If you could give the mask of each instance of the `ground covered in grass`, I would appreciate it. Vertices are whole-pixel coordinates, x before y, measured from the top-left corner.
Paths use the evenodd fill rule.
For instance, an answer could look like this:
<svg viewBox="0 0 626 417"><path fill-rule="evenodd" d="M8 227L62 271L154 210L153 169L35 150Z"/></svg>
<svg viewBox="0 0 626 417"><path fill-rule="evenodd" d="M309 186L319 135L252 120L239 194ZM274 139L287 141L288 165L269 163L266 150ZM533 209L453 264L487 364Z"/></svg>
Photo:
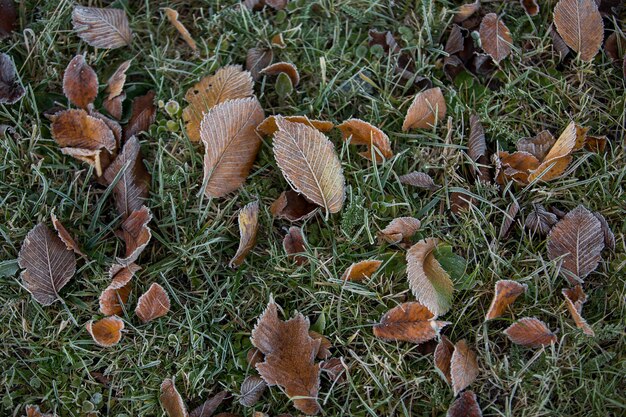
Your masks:
<svg viewBox="0 0 626 417"><path fill-rule="evenodd" d="M623 71L602 52L589 64L573 57L559 63L548 31L555 1L542 1L540 14L530 18L518 2L486 2L482 8L502 15L513 36L514 52L488 78L462 74L452 81L443 74L444 47L458 2L347 0L292 1L285 11L250 12L235 1L93 1L88 5L126 9L134 35L131 46L113 50L95 49L79 39L71 27L71 1L26 0L19 4L19 31L0 43L0 50L12 56L27 92L15 105L0 105L0 122L16 131L0 134L0 415L23 415L24 404L36 404L61 416L162 416L158 395L161 382L171 376L189 405L196 405L221 389L237 394L244 378L253 372L246 361L253 325L272 295L288 317L299 311L333 343L333 356L342 357L349 368L345 383L333 383L323 376L319 402L327 416L443 416L455 397L423 347L403 342L386 342L374 337L372 327L388 309L413 298L407 286L405 251L377 241L376 234L397 216L416 216L423 224L413 241L436 236L467 260L466 272L453 277L456 293L444 333L454 341L465 338L478 355L481 373L472 385L485 416L614 416L626 414L624 324L626 315L625 192L625 101ZM339 123L353 116L368 121L390 135L394 156L378 166L365 159L334 130L329 135L339 153L347 183L346 203L341 213L305 220L308 263L299 266L286 256L281 243L289 222L273 219L268 207L288 186L274 160L270 138L266 138L249 178L239 191L224 199L202 198L202 145L188 141L181 116L159 108L155 124L140 137L145 164L153 179L147 205L153 214L151 243L145 251L124 319L126 327L122 341L111 349L97 348L84 326L88 320L100 318L98 296L108 284L108 267L124 247L114 233L119 225L110 190L95 182L95 171L59 151L43 113L57 103L68 105L61 88L64 69L75 54L84 53L103 84L123 60L132 59L125 90L129 99L154 89L158 101L184 104L185 91L201 78L228 64L244 64L248 48L266 46L280 32L287 47L273 50L277 60L296 63L302 80L289 96L280 97L272 78L260 78L254 88L266 114L301 115ZM505 187L473 181L467 150L470 114L480 116L490 149L514 150L516 141L547 129L558 135L572 120L609 139L605 153L579 152L563 177L547 183ZM583 313L597 335L589 338L574 326L560 291L566 284L557 263L547 258L545 238L523 229L524 220L535 203L568 211L581 204L604 215L616 236L616 248L584 282L588 299ZM88 255L63 293L64 302L43 308L22 288L16 259L25 235L39 221L47 222L53 209ZM442 89L447 103L447 118L432 129L401 132L403 117L418 88L393 71L397 55L368 44L368 30L393 30L403 50L415 60L415 72ZM516 318L538 317L558 334L557 344L533 351L513 344L502 333ZM238 270L227 267L238 246L237 210L254 199L261 201L258 243ZM168 316L142 325L130 308L153 281L164 286L173 305ZM527 293L498 321L482 323L498 279L512 279L529 285ZM354 261L380 259L385 263L372 278L361 283L343 283L339 277ZM254 409L271 414L294 413L291 403L277 387L266 392ZM198 44L200 54L194 55L163 15L162 6L174 7ZM432 193L401 184L397 177L414 170L430 173L442 188ZM450 194L463 189L475 198L473 207L456 215L450 210ZM507 238L498 237L506 208L515 199L521 210ZM249 416L255 410L243 407L234 399L219 409Z"/></svg>

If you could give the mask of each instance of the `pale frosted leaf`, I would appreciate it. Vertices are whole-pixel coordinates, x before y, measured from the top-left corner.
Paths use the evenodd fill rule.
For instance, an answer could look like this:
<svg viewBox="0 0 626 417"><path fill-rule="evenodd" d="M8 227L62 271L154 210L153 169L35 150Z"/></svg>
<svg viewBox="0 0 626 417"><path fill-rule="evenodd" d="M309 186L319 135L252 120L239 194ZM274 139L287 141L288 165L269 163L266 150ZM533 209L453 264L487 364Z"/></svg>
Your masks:
<svg viewBox="0 0 626 417"><path fill-rule="evenodd" d="M547 346L557 341L556 335L551 331L549 329L545 323L535 318L530 318L527 317L520 319L503 331L513 343L528 347L538 347Z"/></svg>
<svg viewBox="0 0 626 417"><path fill-rule="evenodd" d="M99 48L111 49L129 45L132 38L132 34L126 14L122 9L105 8L85 7L76 5L72 14L72 20L74 29L81 38L90 45Z"/></svg>
<svg viewBox="0 0 626 417"><path fill-rule="evenodd" d="M558 217L553 213L546 210L545 207L539 204L535 204L532 211L528 215L525 222L524 227L542 236L547 236L551 229L558 221Z"/></svg>
<svg viewBox="0 0 626 417"><path fill-rule="evenodd" d="M603 21L595 0L560 0L556 5L554 9L554 23L559 34L565 43L572 49L580 54L580 58L584 61L591 61L598 52L602 44L604 36L604 26Z"/></svg>
<svg viewBox="0 0 626 417"><path fill-rule="evenodd" d="M494 61L498 63L504 59L511 53L512 45L512 38L509 30L498 15L494 13L490 13L484 16L479 29L481 44L484 51L491 56Z"/></svg>
<svg viewBox="0 0 626 417"><path fill-rule="evenodd" d="M0 53L0 104L13 104L20 100L25 95L26 91L20 84L14 63L10 56L4 53Z"/></svg>
<svg viewBox="0 0 626 417"><path fill-rule="evenodd" d="M170 308L170 301L167 293L158 283L153 283L150 287L138 300L135 312L142 322L146 323L163 316L169 312Z"/></svg>
<svg viewBox="0 0 626 417"><path fill-rule="evenodd" d="M406 184L425 189L432 191L435 191L442 186L435 184L431 176L425 173L415 171L401 176L400 175L399 179L401 183Z"/></svg>
<svg viewBox="0 0 626 417"><path fill-rule="evenodd" d="M540 161L544 159L556 141L552 134L548 130L544 130L532 138L521 138L516 144L517 151L527 152L533 155Z"/></svg>
<svg viewBox="0 0 626 417"><path fill-rule="evenodd" d="M479 370L476 353L472 349L471 350L464 339L455 344L453 353L451 358L450 367L451 382L455 396L474 382L479 374Z"/></svg>
<svg viewBox="0 0 626 417"><path fill-rule="evenodd" d="M437 337L441 329L450 323L435 320L433 315L426 306L416 302L406 302L390 310L381 318L380 322L374 325L373 330L375 336L384 340L399 341L405 341L419 344L428 341Z"/></svg>
<svg viewBox="0 0 626 417"><path fill-rule="evenodd" d="M238 220L240 235L240 242L236 253L228 265L231 267L237 267L242 263L249 252L255 245L258 228L259 202L257 200L246 205L239 211Z"/></svg>
<svg viewBox="0 0 626 417"><path fill-rule="evenodd" d="M260 79L261 70L271 64L273 57L273 53L271 49L255 47L256 48L251 48L247 51L246 60L246 68L250 73L254 81Z"/></svg>
<svg viewBox="0 0 626 417"><path fill-rule="evenodd" d="M246 377L241 386L241 395L239 399L240 404L246 407L252 407L258 402L261 397L267 386L267 385L263 379L254 375Z"/></svg>

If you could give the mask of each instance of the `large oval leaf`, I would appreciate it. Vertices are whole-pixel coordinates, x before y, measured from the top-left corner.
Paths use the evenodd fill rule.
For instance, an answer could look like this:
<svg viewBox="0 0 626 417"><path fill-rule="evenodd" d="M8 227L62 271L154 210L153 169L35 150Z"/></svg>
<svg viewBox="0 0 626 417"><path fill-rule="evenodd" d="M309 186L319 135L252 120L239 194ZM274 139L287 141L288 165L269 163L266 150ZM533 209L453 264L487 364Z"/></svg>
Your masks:
<svg viewBox="0 0 626 417"><path fill-rule="evenodd" d="M604 35L604 27L602 17L599 11L595 0L560 0L554 8L554 23L558 33L568 46L580 54L580 58L585 61L590 61L598 52L601 46Z"/></svg>
<svg viewBox="0 0 626 417"><path fill-rule="evenodd" d="M73 26L80 37L90 45L99 48L113 49L131 44L132 34L130 29L128 19L125 12L121 9L75 6L72 15Z"/></svg>

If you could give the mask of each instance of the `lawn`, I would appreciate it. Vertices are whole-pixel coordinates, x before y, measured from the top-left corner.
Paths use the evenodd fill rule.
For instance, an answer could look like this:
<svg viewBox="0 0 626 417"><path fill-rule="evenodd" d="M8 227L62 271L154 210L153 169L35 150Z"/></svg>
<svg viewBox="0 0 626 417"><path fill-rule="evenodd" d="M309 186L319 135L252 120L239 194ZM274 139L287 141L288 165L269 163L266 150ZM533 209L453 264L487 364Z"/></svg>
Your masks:
<svg viewBox="0 0 626 417"><path fill-rule="evenodd" d="M285 10L249 11L236 0L79 1L84 5L125 9L134 35L130 46L110 50L88 46L72 28L73 1L23 0L18 7L18 30L0 42L0 51L12 57L27 94L17 103L0 107L0 142L0 416L22 416L28 403L60 416L163 416L158 392L164 379L172 378L190 409L222 390L233 394L217 410L240 415L298 413L280 388L271 386L253 408L245 408L237 401L243 379L257 372L246 361L252 328L272 297L282 307L284 320L301 312L332 344L332 357L342 358L348 369L344 381L334 383L323 373L318 401L326 416L444 416L455 396L433 364L433 345L380 340L371 330L385 312L403 302L415 300L407 283L405 249L379 241L377 234L394 218L413 215L422 223L412 242L434 236L466 260L465 272L452 274L455 290L451 308L441 319L451 323L441 332L454 341L464 339L477 354L480 372L472 387L485 416L617 416L626 414L626 304L625 81L623 71L603 50L589 63L572 54L562 62L553 50L549 29L556 0L540 2L540 14L530 18L517 1L483 1L483 10L501 15L513 37L513 51L491 74L476 76L465 71L452 80L443 71L444 47L460 1L396 0L292 0ZM300 266L284 253L283 238L292 223L272 216L270 205L289 185L274 159L271 137L266 137L244 186L224 198L206 198L203 191L203 145L189 140L182 115L187 90L204 77L229 64L244 65L249 48L271 46L271 38L281 33L286 47L274 47L274 60L295 63L302 80L291 92L282 90L272 77L260 76L253 89L266 115L303 115L337 124L354 117L371 123L389 135L394 156L377 165L366 159L334 129L327 134L335 146L346 181L346 200L340 213L319 215L297 223L306 234L306 261ZM125 326L121 343L105 349L96 345L85 328L87 321L101 319L98 298L109 283L108 269L125 246L115 233L122 221L116 210L112 190L98 182L95 169L61 152L44 112L56 105L70 107L62 88L64 70L79 52L99 76L100 88L123 61L132 59L125 86L124 121L129 118L132 99L154 89L158 105L155 123L139 136L144 162L152 180L146 205L152 213L152 239L137 261L141 267L122 316ZM581 205L604 216L616 237L616 250L603 252L603 261L584 281L587 302L582 313L596 334L588 337L575 326L560 290L569 285L559 272L560 262L548 258L546 238L523 227L535 203L567 212ZM490 151L515 150L516 141L548 129L557 137L571 121L589 128L589 134L608 136L605 152L578 151L564 174L553 181L502 185L473 179L474 163L467 153L471 114L480 117ZM40 221L48 224L53 211L87 254L77 259L77 272L61 293L62 300L44 308L23 287L17 260L25 236ZM414 96L425 86L404 80L394 69L399 54L413 58L414 72L442 90L447 104L447 117L429 129L402 131L403 120ZM556 333L557 343L531 350L513 343L501 332L521 317L538 317ZM238 209L257 199L260 205L258 242L238 269L227 266L239 246ZM170 295L171 312L144 325L133 312L138 299L156 281ZM529 287L499 319L484 323L497 280L512 279ZM352 263L372 258L384 261L378 272L363 282L345 282L340 277ZM398 177L412 171L428 172L441 187L432 192L402 184ZM163 6L175 9L199 47L195 55L164 16ZM395 52L367 42L370 29L393 32L402 50ZM474 204L456 214L451 209L451 194L461 191L471 194ZM510 202L517 201L521 209L507 236L499 235ZM605 29L626 31L624 11L606 18Z"/></svg>

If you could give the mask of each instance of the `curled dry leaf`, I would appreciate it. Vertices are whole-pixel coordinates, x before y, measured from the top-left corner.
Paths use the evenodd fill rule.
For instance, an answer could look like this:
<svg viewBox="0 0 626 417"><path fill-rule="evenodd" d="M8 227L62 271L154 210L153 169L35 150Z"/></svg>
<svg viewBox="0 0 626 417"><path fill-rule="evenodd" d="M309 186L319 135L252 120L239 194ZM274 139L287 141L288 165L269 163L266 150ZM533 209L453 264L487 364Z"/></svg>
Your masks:
<svg viewBox="0 0 626 417"><path fill-rule="evenodd" d="M482 417L483 415L479 405L478 405L475 393L471 391L465 391L453 402L447 412L446 417Z"/></svg>
<svg viewBox="0 0 626 417"><path fill-rule="evenodd" d="M481 44L484 51L497 63L503 60L511 53L512 45L512 38L509 30L498 15L494 13L490 13L484 16L479 29Z"/></svg>
<svg viewBox="0 0 626 417"><path fill-rule="evenodd" d="M151 231L147 224L152 220L152 215L146 206L143 206L138 210L133 211L121 225L120 230L115 233L125 242L125 258L117 258L117 262L124 266L129 265L137 260L139 256L147 246L151 238Z"/></svg>
<svg viewBox="0 0 626 417"><path fill-rule="evenodd" d="M98 93L98 79L94 70L87 64L83 55L76 55L70 62L64 73L63 82L63 91L65 95L72 103L81 108L86 109L95 99Z"/></svg>
<svg viewBox="0 0 626 417"><path fill-rule="evenodd" d="M208 399L202 404L194 409L189 415L189 417L211 417L224 400L228 394L228 391L222 391Z"/></svg>
<svg viewBox="0 0 626 417"><path fill-rule="evenodd" d="M112 49L122 47L130 44L132 38L132 34L126 14L122 9L105 8L85 7L76 5L74 8L72 15L73 26L79 37L92 46L99 48Z"/></svg>
<svg viewBox="0 0 626 417"><path fill-rule="evenodd" d="M460 23L466 20L470 17L480 9L480 0L477 0L471 3L464 4L460 6L458 11L455 14L453 21L456 23Z"/></svg>
<svg viewBox="0 0 626 417"><path fill-rule="evenodd" d="M392 220L384 229L380 231L378 235L380 239L392 244L406 244L410 243L410 240L420 228L421 224L420 220L412 217L401 217Z"/></svg>
<svg viewBox="0 0 626 417"><path fill-rule="evenodd" d="M305 239L301 227L292 226L289 229L283 240L283 247L288 256L294 260L298 265L303 265L307 261L307 257L297 254L306 252Z"/></svg>
<svg viewBox="0 0 626 417"><path fill-rule="evenodd" d="M168 378L163 381L160 387L160 401L163 408L169 417L187 417L188 415L187 409L185 404L173 381Z"/></svg>
<svg viewBox="0 0 626 417"><path fill-rule="evenodd" d="M520 3L524 9L526 13L530 16L536 16L539 12L540 8L538 2L537 4L537 0L520 0Z"/></svg>
<svg viewBox="0 0 626 417"><path fill-rule="evenodd" d="M345 382L345 375L347 368L343 363L341 358L332 358L325 361L321 363L321 371L328 373L329 378L332 382L341 383Z"/></svg>
<svg viewBox="0 0 626 417"><path fill-rule="evenodd" d="M154 122L156 117L156 107L154 103L155 93L154 91L150 91L144 95L136 97L133 100L131 108L131 115L128 122L124 128L124 136L125 140L137 135L141 132L146 132Z"/></svg>
<svg viewBox="0 0 626 417"><path fill-rule="evenodd" d="M548 130L544 130L532 138L521 138L516 144L517 151L526 152L534 156L537 160L542 161L546 156L556 141L552 134Z"/></svg>
<svg viewBox="0 0 626 417"><path fill-rule="evenodd" d="M604 238L604 242L605 248L615 252L616 244L615 237L608 223L605 218L602 214L598 212L593 212L594 215L600 222Z"/></svg>
<svg viewBox="0 0 626 417"><path fill-rule="evenodd" d="M476 171L476 173L479 179L484 182L489 182L491 178L490 177L489 169L487 165L489 161L487 153L487 148L484 130L479 118L477 115L473 114L470 118L470 133L468 145L468 153L471 159L478 165Z"/></svg>
<svg viewBox="0 0 626 417"><path fill-rule="evenodd" d="M268 48L255 47L248 49L246 57L246 69L251 73L252 79L256 81L260 78L261 70L270 65L273 59L273 54L272 50Z"/></svg>
<svg viewBox="0 0 626 417"><path fill-rule="evenodd" d="M595 333L591 327L582 316L582 308L587 299L586 295L579 284L571 288L563 288L562 293L566 300L566 305L574 320L577 327L583 331L583 333L589 336L595 336Z"/></svg>
<svg viewBox="0 0 626 417"><path fill-rule="evenodd" d="M197 47L196 43L185 26L179 21L179 14L176 10L166 7L164 10L169 21L176 29L187 44L194 52L197 51Z"/></svg>
<svg viewBox="0 0 626 417"><path fill-rule="evenodd" d="M324 133L328 133L334 128L334 124L332 122L310 119L306 116L275 116L273 115L268 117L257 127L257 131L266 136L270 136L279 130L276 121L278 117L282 117L285 121L296 123L302 123L318 130Z"/></svg>
<svg viewBox="0 0 626 417"><path fill-rule="evenodd" d="M420 240L408 250L406 256L408 266L407 271L409 286L417 301L426 306L436 317L444 314L451 308L454 287L449 275L442 267L435 257L434 252L438 244L438 239L434 238Z"/></svg>
<svg viewBox="0 0 626 417"><path fill-rule="evenodd" d="M441 373L447 381L447 382L451 384L451 377L450 370L452 355L454 351L454 344L443 334L435 350L434 355L434 362L436 367Z"/></svg>
<svg viewBox="0 0 626 417"><path fill-rule="evenodd" d="M263 119L263 110L255 97L241 99L234 99L218 104L206 113L201 123L200 136L205 147L204 166L204 192L207 197L222 197L240 187L248 176L261 145L261 140L255 129Z"/></svg>
<svg viewBox="0 0 626 417"><path fill-rule="evenodd" d="M455 396L474 382L479 374L479 370L476 353L469 348L465 340L461 340L455 344L450 364L450 373L453 390Z"/></svg>
<svg viewBox="0 0 626 417"><path fill-rule="evenodd" d="M113 118L120 120L122 114L122 104L126 97L126 94L122 91L126 80L126 73L130 66L132 60L128 60L121 64L112 76L108 79L105 91L107 95L103 101L103 106Z"/></svg>
<svg viewBox="0 0 626 417"><path fill-rule="evenodd" d="M589 150L589 151L597 153L601 153L605 151L606 146L608 142L607 136L593 136L587 135L585 143L585 149Z"/></svg>
<svg viewBox="0 0 626 417"><path fill-rule="evenodd" d="M124 311L123 306L128 300L132 288L131 281L135 273L142 268L135 264L131 264L127 266L117 265L113 265L109 272L111 282L107 288L102 292L99 298L99 304L101 313L108 315L120 315Z"/></svg>
<svg viewBox="0 0 626 417"><path fill-rule="evenodd" d="M300 78L297 68L294 64L286 62L279 62L267 66L260 71L260 73L265 75L276 76L284 72L289 78L291 81L293 87L297 86L299 84Z"/></svg>
<svg viewBox="0 0 626 417"><path fill-rule="evenodd" d="M583 281L589 274L595 270L602 258L601 253L604 246L604 237L601 222L588 210L584 206L580 205L569 213L553 227L548 237L547 249L549 260L562 259L560 271L573 285Z"/></svg>
<svg viewBox="0 0 626 417"><path fill-rule="evenodd" d="M342 170L341 164L331 141L324 135L315 129L300 123L290 122L278 117L276 122L279 129L274 136L273 150L276 161L284 176L294 190L301 193L310 200L324 208L327 213L337 213L342 209L345 196L345 181Z"/></svg>
<svg viewBox="0 0 626 417"><path fill-rule="evenodd" d="M45 414L41 412L39 406L33 405L27 405L25 408L26 413L26 417L56 417L56 414ZM1 3L2 5L1 0L0 1L0 9L2 8ZM11 1L13 0L8 0Z"/></svg>
<svg viewBox="0 0 626 417"><path fill-rule="evenodd" d="M536 347L547 346L557 341L556 335L551 331L549 329L545 323L535 318L530 318L526 317L519 320L503 331L513 343L528 347Z"/></svg>
<svg viewBox="0 0 626 417"><path fill-rule="evenodd" d="M258 402L261 397L267 386L266 382L261 378L255 375L250 376L246 377L241 386L239 402L241 404L245 407L252 407Z"/></svg>
<svg viewBox="0 0 626 417"><path fill-rule="evenodd" d="M302 195L292 190L281 192L281 195L271 204L270 211L274 217L285 219L293 222L305 220L313 216L317 211L318 206L308 200Z"/></svg>
<svg viewBox="0 0 626 417"><path fill-rule="evenodd" d="M572 49L580 54L580 58L584 61L591 61L598 52L602 44L604 33L604 27L602 17L599 11L595 0L559 0L554 9L554 23L559 34L565 43Z"/></svg>
<svg viewBox="0 0 626 417"><path fill-rule="evenodd" d="M536 179L540 179L544 181L549 181L562 175L572 159L571 153L583 147L586 134L586 129L580 128L572 121L562 133L538 167L529 174L528 181L531 182Z"/></svg>
<svg viewBox="0 0 626 417"><path fill-rule="evenodd" d="M57 232L58 236L65 244L68 249L74 251L77 255L82 256L86 256L80 249L78 245L71 235L63 225L58 219L54 213L51 213L51 219L53 226Z"/></svg>
<svg viewBox="0 0 626 417"><path fill-rule="evenodd" d="M353 264L345 271L341 278L341 279L349 281L362 281L372 276L378 269L383 262L379 260L365 260Z"/></svg>
<svg viewBox="0 0 626 417"><path fill-rule="evenodd" d="M240 242L236 253L228 265L231 267L237 267L243 262L246 256L256 243L256 239L258 228L259 202L257 200L246 205L239 211L238 220L240 235Z"/></svg>
<svg viewBox="0 0 626 417"><path fill-rule="evenodd" d="M376 163L381 163L385 159L390 159L393 155L389 138L383 131L368 123L359 119L350 119L345 121L336 127L342 132L343 139L354 145L362 145L367 146L367 150L359 153L362 156L367 159L372 160L372 154Z"/></svg>
<svg viewBox="0 0 626 417"><path fill-rule="evenodd" d="M509 205L503 219L499 233L498 239L503 240L507 235L511 227L514 222L517 215L520 207L518 201L512 201Z"/></svg>
<svg viewBox="0 0 626 417"><path fill-rule="evenodd" d="M437 337L441 329L450 323L435 320L433 315L426 306L416 302L406 302L390 310L381 318L380 323L374 325L373 330L376 337L386 340L412 342L418 344L428 341Z"/></svg>
<svg viewBox="0 0 626 417"><path fill-rule="evenodd" d="M115 345L120 341L122 334L121 332L124 328L124 322L116 316L109 316L95 322L91 320L86 324L86 329L92 337L96 344L102 347L110 347Z"/></svg>
<svg viewBox="0 0 626 417"><path fill-rule="evenodd" d="M135 312L142 322L146 323L163 316L169 312L170 308L170 301L167 292L157 283L153 283L150 287L138 300Z"/></svg>
<svg viewBox="0 0 626 417"><path fill-rule="evenodd" d="M527 285L518 283L518 282L510 280L498 280L495 285L495 293L487 314L485 316L485 321L494 319L501 316L509 305L510 305L522 294L527 291Z"/></svg>
<svg viewBox="0 0 626 417"><path fill-rule="evenodd" d="M320 346L318 352L316 356L319 359L326 359L330 357L331 353L330 349L332 348L332 344L328 338L321 334L315 331L311 330L310 329L309 334L313 339L320 341Z"/></svg>
<svg viewBox="0 0 626 417"><path fill-rule="evenodd" d="M446 105L444 97L440 88L435 87L417 94L408 110L401 130L406 131L410 129L431 128L439 121L443 120L446 114Z"/></svg>
<svg viewBox="0 0 626 417"><path fill-rule="evenodd" d="M546 210L545 207L539 204L535 204L532 211L527 216L524 226L528 229L535 233L537 233L542 236L547 236L551 229L558 221L558 217L553 213Z"/></svg>
<svg viewBox="0 0 626 417"><path fill-rule="evenodd" d="M14 1L12 0L0 0L0 40L1 40L11 35L17 23L18 16Z"/></svg>
<svg viewBox="0 0 626 417"><path fill-rule="evenodd" d="M415 171L401 176L400 175L399 180L402 184L406 184L425 189L432 191L438 190L441 186L434 183L434 181L431 176L425 173Z"/></svg>
<svg viewBox="0 0 626 417"><path fill-rule="evenodd" d="M320 341L309 337L309 321L301 314L287 321L280 320L278 316L278 306L272 299L259 319L251 335L251 343L265 355L264 362L257 364L256 368L261 376L269 386L279 385L293 402L296 408L306 414L317 414L321 409L317 401L320 382L320 365L314 361L320 346Z"/></svg>
<svg viewBox="0 0 626 417"><path fill-rule="evenodd" d="M24 96L26 91L20 84L14 64L10 56L4 53L0 53L0 104L13 104L20 100Z"/></svg>
<svg viewBox="0 0 626 417"><path fill-rule="evenodd" d="M534 156L527 152L515 152L511 154L507 152L502 151L497 154L499 155L494 155L496 170L496 180L500 185L504 185L509 179L521 184L527 184L529 181L529 174L540 166L540 161Z"/></svg>
<svg viewBox="0 0 626 417"><path fill-rule="evenodd" d="M205 113L218 104L229 100L252 97L253 95L253 81L249 72L241 70L241 66L233 66L222 67L213 75L205 77L186 92L185 99L189 104L184 110L182 115L183 119L186 123L186 129L189 139L196 142L200 140L200 128L201 122Z"/></svg>
<svg viewBox="0 0 626 417"><path fill-rule="evenodd" d="M65 243L44 224L40 223L33 228L27 235L20 250L18 258L18 266L24 270L21 274L21 278L24 285L36 301L45 306L50 305L60 298L59 292L69 281L73 276L76 270L76 261L74 253L68 249Z"/></svg>

